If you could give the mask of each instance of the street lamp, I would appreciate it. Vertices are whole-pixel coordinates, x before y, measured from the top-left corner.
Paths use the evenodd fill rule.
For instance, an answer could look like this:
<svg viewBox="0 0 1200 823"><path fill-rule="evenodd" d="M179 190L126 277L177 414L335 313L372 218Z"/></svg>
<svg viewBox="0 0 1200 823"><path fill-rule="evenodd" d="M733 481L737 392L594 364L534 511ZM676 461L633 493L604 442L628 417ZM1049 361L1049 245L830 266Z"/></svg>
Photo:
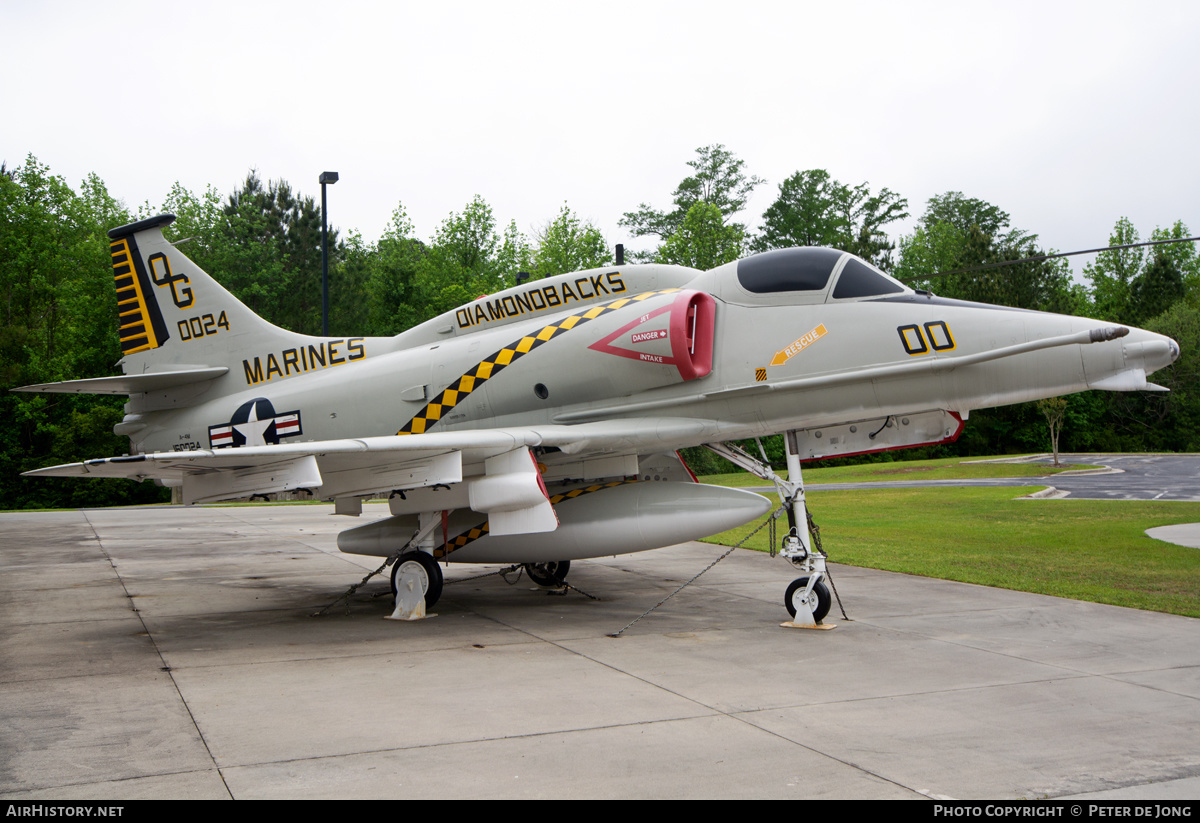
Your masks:
<svg viewBox="0 0 1200 823"><path fill-rule="evenodd" d="M319 182L321 186L322 236L322 335L327 337L329 333L328 328L328 251L326 185L338 182L339 176L337 172L321 172Z"/></svg>

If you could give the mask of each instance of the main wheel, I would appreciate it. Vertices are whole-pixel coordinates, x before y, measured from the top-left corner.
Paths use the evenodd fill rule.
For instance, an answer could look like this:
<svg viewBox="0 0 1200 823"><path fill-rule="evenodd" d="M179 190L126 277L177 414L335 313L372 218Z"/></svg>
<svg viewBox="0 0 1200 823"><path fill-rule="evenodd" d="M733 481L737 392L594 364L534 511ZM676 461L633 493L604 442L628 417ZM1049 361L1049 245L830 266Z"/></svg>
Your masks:
<svg viewBox="0 0 1200 823"><path fill-rule="evenodd" d="M530 579L538 585L549 588L560 588L570 569L570 561L554 561L545 563L526 563L523 567Z"/></svg>
<svg viewBox="0 0 1200 823"><path fill-rule="evenodd" d="M391 581L391 585L393 596L397 594L397 577L402 574L414 574L420 579L425 601L426 610L430 608L439 600L443 587L443 576L440 568L431 555L420 551L413 551L401 555L393 565Z"/></svg>
<svg viewBox="0 0 1200 823"><path fill-rule="evenodd" d="M823 582L818 581L814 586L808 597L808 604L812 612L815 621L819 622L828 614L831 604L830 594ZM790 615L794 618L796 614L796 607L793 602L793 597L796 592L804 589L808 586L809 577L803 577L795 580L788 586L785 596L785 605Z"/></svg>

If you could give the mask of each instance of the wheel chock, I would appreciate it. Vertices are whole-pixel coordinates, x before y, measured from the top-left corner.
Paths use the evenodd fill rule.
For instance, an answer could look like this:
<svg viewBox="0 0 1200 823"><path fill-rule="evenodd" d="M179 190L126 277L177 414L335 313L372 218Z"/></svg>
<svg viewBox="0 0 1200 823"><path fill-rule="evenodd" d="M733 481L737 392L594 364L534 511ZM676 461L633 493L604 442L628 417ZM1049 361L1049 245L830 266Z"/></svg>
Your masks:
<svg viewBox="0 0 1200 823"><path fill-rule="evenodd" d="M414 577L407 575L402 575L397 581L397 590L394 613L384 619L407 621L416 621L437 615L426 615L425 597L419 581Z"/></svg>
<svg viewBox="0 0 1200 823"><path fill-rule="evenodd" d="M837 624L828 623L816 624L804 624L791 621L779 624L784 628L806 629L823 631L827 631L835 629Z"/></svg>

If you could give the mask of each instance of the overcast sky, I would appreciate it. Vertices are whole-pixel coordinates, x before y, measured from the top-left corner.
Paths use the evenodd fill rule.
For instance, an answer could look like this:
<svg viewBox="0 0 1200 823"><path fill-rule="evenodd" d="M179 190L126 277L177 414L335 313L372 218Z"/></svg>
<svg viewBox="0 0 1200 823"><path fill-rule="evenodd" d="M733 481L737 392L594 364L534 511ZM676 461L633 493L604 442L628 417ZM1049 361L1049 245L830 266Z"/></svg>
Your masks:
<svg viewBox="0 0 1200 823"><path fill-rule="evenodd" d="M1104 245L1116 219L1128 215L1143 236L1178 219L1199 232L1200 2L756 2L394 2L69 2L2 0L0 74L5 79L0 158L16 167L31 153L74 186L93 171L132 209L144 201L160 205L175 180L197 193L210 183L226 196L252 170L319 198L318 173L337 170L342 179L328 191L331 222L374 241L402 202L422 239L479 193L499 219L531 235L566 204L616 242L638 247L616 224L643 201L665 210L697 147L721 142L765 181L741 218L754 229L781 181L800 169L823 168L844 183L887 187L907 197L915 219L929 197L953 189L1008 210L1014 226L1037 233L1045 246L1064 251Z"/></svg>

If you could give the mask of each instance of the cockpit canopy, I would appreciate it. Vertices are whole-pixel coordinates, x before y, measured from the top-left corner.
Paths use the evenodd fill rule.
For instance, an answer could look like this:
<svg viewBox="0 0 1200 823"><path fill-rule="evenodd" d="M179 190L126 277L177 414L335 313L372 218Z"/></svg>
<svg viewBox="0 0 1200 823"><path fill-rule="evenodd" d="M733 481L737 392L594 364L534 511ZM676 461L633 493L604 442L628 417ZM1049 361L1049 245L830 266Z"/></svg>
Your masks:
<svg viewBox="0 0 1200 823"><path fill-rule="evenodd" d="M834 249L819 247L799 247L769 251L735 262L737 282L745 292L756 295L763 294L804 293L806 303L887 295L908 291L903 285L854 255ZM837 278L831 293L827 295L829 284L836 272Z"/></svg>

